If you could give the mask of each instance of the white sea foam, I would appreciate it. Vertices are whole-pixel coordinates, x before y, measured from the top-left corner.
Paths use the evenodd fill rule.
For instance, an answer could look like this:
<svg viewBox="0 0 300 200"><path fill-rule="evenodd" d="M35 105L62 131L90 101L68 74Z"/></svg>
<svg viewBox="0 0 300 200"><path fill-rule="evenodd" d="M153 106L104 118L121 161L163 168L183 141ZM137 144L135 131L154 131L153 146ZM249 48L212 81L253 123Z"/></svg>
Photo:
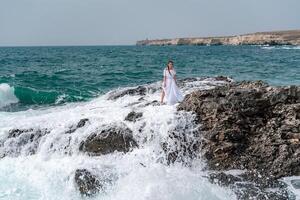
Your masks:
<svg viewBox="0 0 300 200"><path fill-rule="evenodd" d="M296 199L299 200L300 200L300 187L299 189L300 181L300 176L292 176L290 177L286 177L282 178L282 182L283 181L287 184L289 191L293 192L294 195L296 195ZM293 181L297 181L298 185L297 183L297 187L292 183Z"/></svg>
<svg viewBox="0 0 300 200"><path fill-rule="evenodd" d="M0 159L0 199L49 199L53 200L60 199L83 199L76 188L74 181L75 170L83 168L92 171L100 176L112 176L116 178L112 185L107 185L106 191L94 197L94 199L117 200L121 199L144 200L175 200L179 199L200 200L223 200L236 198L231 190L209 183L205 177L205 172L201 170L205 164L200 158L191 163L191 167L186 167L179 163L168 165L164 162L165 156L161 144L168 140L168 132L178 127L184 127L189 140L193 140L192 131L198 126L194 124L194 116L190 113L176 111L176 107L167 105L157 106L147 103L160 99L159 83L154 83L148 88L155 88L144 96L142 101L140 95L126 95L110 101L109 96L122 91L122 89L99 97L89 102L81 103L71 103L63 106L53 107L48 109L30 110L12 113L0 112L0 139L6 137L10 129L38 129L50 131L43 136L36 147L36 154L30 155L30 150L37 144L29 143L20 148L20 142L13 138L8 139L5 143L0 145L0 155L5 152L8 156ZM112 123L125 123L133 132L133 136L140 146L127 154L115 153L97 157L87 156L79 152L78 148L81 141L104 125ZM208 88L214 85L224 84L224 82L207 79L191 81L184 84L181 89L186 94L194 89ZM123 120L132 110L144 113L142 118L135 123ZM82 128L78 128L73 134L64 134L68 130L82 118L88 118L89 122Z"/></svg>
<svg viewBox="0 0 300 200"><path fill-rule="evenodd" d="M300 50L300 46L263 46L261 47L262 49L271 50L281 49L286 50Z"/></svg>
<svg viewBox="0 0 300 200"><path fill-rule="evenodd" d="M300 46L283 46L282 49L287 49L300 50Z"/></svg>
<svg viewBox="0 0 300 200"><path fill-rule="evenodd" d="M17 97L15 96L14 91L14 87L12 87L6 83L1 83L0 86L0 108L7 106L11 104L16 103L19 101Z"/></svg>
<svg viewBox="0 0 300 200"><path fill-rule="evenodd" d="M67 95L65 94L63 94L59 96L58 97L55 102L55 104L59 104L64 102L65 98L67 98Z"/></svg>

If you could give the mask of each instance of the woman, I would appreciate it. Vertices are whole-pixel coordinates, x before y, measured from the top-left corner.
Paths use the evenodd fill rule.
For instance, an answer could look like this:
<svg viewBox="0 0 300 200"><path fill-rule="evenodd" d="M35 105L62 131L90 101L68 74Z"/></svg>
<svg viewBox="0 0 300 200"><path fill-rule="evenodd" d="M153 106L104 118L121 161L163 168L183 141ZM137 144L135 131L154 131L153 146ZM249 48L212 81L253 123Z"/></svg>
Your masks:
<svg viewBox="0 0 300 200"><path fill-rule="evenodd" d="M163 75L164 73L163 81L163 85L162 87L163 89L161 97L161 103L163 103L164 98L165 98L168 105L172 105L183 100L183 96L176 84L176 72L173 65L173 61L169 60L171 61L168 61L167 66L164 70Z"/></svg>

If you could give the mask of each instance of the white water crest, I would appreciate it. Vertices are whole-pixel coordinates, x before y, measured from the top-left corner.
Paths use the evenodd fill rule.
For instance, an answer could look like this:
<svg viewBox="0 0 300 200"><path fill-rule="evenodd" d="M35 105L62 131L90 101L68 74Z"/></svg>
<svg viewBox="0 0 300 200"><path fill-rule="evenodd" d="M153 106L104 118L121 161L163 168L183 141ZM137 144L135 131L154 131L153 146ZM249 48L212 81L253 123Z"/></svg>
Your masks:
<svg viewBox="0 0 300 200"><path fill-rule="evenodd" d="M292 46L288 45L284 45L282 46L264 46L260 47L263 49L270 50L282 49L280 50L300 50L300 46Z"/></svg>
<svg viewBox="0 0 300 200"><path fill-rule="evenodd" d="M17 97L15 96L14 91L14 87L12 87L6 83L1 83L0 86L0 108L7 106L11 104L16 103L19 101Z"/></svg>
<svg viewBox="0 0 300 200"><path fill-rule="evenodd" d="M193 141L193 131L199 127L194 122L195 116L191 113L176 110L176 106L159 105L154 101L160 99L160 82L143 86L147 88L145 94L118 95L128 88L114 90L89 102L68 104L45 109L21 111L12 113L0 111L0 159L0 185L0 199L35 199L44 200L73 199L136 200L180 200L184 199L193 200L231 200L236 198L233 192L228 189L210 183L205 176L207 175L203 168L206 163L199 158L189 162L189 166L178 162L170 165L166 164L166 154L161 145L168 141L170 131L175 130L183 131L188 141ZM114 124L123 124L132 130L133 136L139 147L125 154L118 152L100 156L89 156L79 151L79 145L90 135L103 127ZM112 183L107 184L104 191L92 197L81 196L75 184L74 176L76 169L86 169L100 176L114 177ZM224 84L224 82L211 79L196 79L184 82L180 86L184 95L196 89L205 89ZM123 119L133 110L144 114L135 122L127 121ZM82 127L76 129L73 133L65 134L84 117L90 120ZM28 130L28 133L24 133L19 137L7 137L11 129ZM177 146L173 144L168 151L176 150ZM34 136L38 133L39 137Z"/></svg>

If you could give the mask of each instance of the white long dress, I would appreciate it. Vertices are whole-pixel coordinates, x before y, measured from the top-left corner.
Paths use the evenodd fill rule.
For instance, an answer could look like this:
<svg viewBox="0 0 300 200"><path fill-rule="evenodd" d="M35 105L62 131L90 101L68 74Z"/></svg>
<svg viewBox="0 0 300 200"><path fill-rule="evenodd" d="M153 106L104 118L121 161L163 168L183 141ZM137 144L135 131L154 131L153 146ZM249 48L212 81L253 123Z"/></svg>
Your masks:
<svg viewBox="0 0 300 200"><path fill-rule="evenodd" d="M176 83L174 79L175 74L176 76L176 72L173 68L169 73L168 69L164 69L164 75L166 78L166 85L164 88L164 82L161 84L163 84L162 86L165 93L165 98L166 102L168 105L172 105L183 100L183 96L181 92L176 84Z"/></svg>

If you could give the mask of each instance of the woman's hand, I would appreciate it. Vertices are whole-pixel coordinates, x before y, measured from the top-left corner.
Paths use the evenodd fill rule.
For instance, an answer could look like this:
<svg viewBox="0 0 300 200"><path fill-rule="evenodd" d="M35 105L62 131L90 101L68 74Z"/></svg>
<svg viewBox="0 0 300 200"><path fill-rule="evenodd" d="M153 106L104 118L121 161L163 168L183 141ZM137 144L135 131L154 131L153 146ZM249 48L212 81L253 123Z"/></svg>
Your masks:
<svg viewBox="0 0 300 200"><path fill-rule="evenodd" d="M177 84L176 75L174 75L173 78L176 84Z"/></svg>

